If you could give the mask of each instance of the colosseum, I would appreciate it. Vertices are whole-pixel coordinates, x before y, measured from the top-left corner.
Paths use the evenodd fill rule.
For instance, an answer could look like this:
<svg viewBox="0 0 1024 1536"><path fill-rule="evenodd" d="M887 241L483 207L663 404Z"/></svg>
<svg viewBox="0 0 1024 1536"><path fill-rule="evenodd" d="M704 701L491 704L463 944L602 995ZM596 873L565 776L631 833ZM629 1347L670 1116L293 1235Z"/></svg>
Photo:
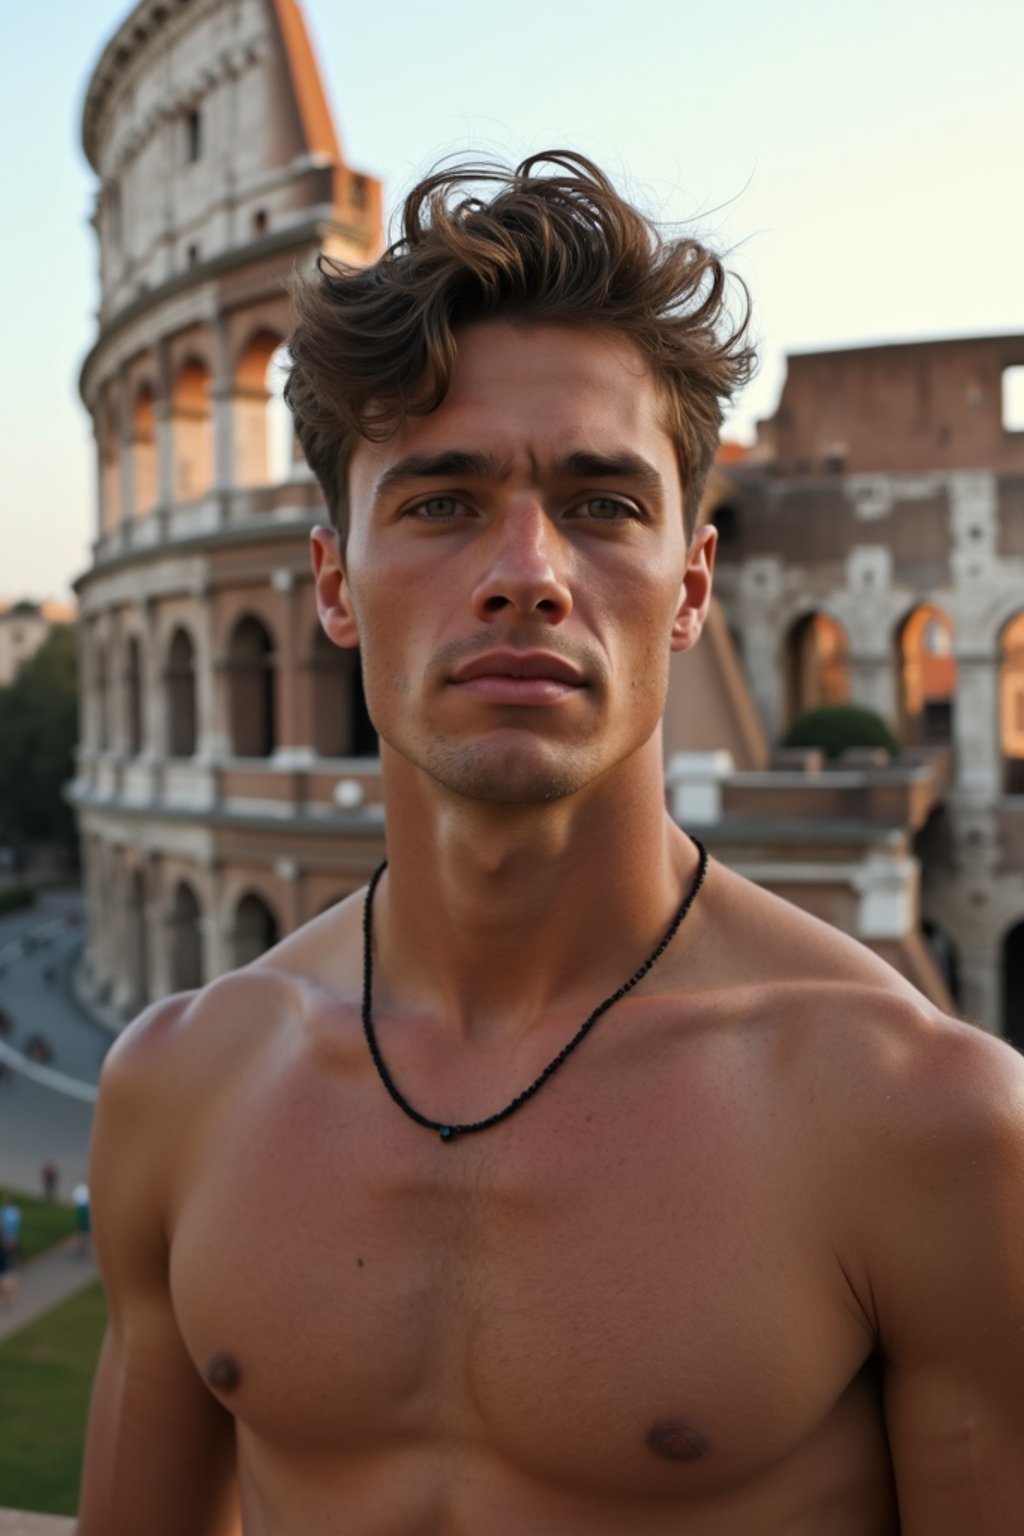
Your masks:
<svg viewBox="0 0 1024 1536"><path fill-rule="evenodd" d="M341 153L299 8L292 0L143 0L109 41L89 82L83 113L83 148L100 181L94 219L100 250L99 333L81 371L81 394L94 422L98 470L97 534L91 568L81 582L82 729L76 789L90 923L88 970L94 993L126 1017L145 1001L251 959L284 932L362 881L381 849L375 734L367 717L354 657L331 646L318 626L307 550L309 527L324 511L317 486L290 442L280 383L289 274L321 251L357 264L374 258L382 244L380 184L347 165Z"/></svg>
<svg viewBox="0 0 1024 1536"><path fill-rule="evenodd" d="M359 265L382 249L381 185L345 163L296 0L141 0L104 49L85 95L82 144L99 181L94 219L100 250L99 330L80 377L98 448L94 561L78 582L83 720L75 783L89 923L82 993L115 1028L148 1001L250 962L281 936L364 882L385 847L376 737L363 700L357 655L335 649L318 627L308 553L309 529L326 515L318 488L292 442L280 395L289 273L322 251ZM999 378L1024 361L1024 337L836 352L792 359L780 407L751 450L723 449L704 507L719 528L718 598L699 646L674 660L664 728L667 807L722 861L871 946L937 1003L1024 1043L1024 436L999 421ZM866 704L890 722L900 753L851 748L837 758L783 745L790 723L818 701Z"/></svg>

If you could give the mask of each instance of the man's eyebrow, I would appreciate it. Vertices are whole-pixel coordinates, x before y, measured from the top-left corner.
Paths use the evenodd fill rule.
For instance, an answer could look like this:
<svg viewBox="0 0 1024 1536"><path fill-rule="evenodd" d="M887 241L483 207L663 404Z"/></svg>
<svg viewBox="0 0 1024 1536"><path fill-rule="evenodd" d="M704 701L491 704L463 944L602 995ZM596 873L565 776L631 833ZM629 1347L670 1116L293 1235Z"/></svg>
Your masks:
<svg viewBox="0 0 1024 1536"><path fill-rule="evenodd" d="M425 479L455 480L460 479L505 479L513 472L510 463L494 454L475 450L450 449L432 453L412 453L386 469L374 486L375 501L413 481ZM578 450L554 460L549 473L556 479L588 480L627 479L638 484L648 495L660 497L664 489L661 476L650 462L638 454L628 451L605 454L589 450Z"/></svg>
<svg viewBox="0 0 1024 1536"><path fill-rule="evenodd" d="M374 488L374 499L378 500L387 493L412 481L423 479L504 479L510 471L510 466L495 455L476 451L452 449L433 453L413 453L400 460L381 475Z"/></svg>
<svg viewBox="0 0 1024 1536"><path fill-rule="evenodd" d="M557 477L569 479L629 479L639 484L648 494L660 496L664 489L661 476L652 464L640 455L627 451L605 454L589 451L576 451L556 461L552 468Z"/></svg>

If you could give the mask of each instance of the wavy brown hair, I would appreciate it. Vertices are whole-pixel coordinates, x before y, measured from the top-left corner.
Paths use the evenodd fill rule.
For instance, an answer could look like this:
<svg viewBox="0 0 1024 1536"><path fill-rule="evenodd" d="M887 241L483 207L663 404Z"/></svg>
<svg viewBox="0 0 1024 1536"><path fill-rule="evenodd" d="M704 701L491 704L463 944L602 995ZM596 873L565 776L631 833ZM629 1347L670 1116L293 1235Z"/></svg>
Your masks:
<svg viewBox="0 0 1024 1536"><path fill-rule="evenodd" d="M664 239L654 223L621 197L599 167L575 152L554 151L528 157L513 171L494 165L461 164L436 171L419 182L405 199L400 238L367 268L352 268L321 255L315 271L292 284L298 320L290 340L292 364L285 393L307 461L321 483L334 524L345 537L348 524L347 469L358 439L385 440L408 414L427 414L443 402L456 364L459 329L492 318L599 328L628 337L645 357L665 401L665 426L676 447L683 487L685 534L692 538L705 481L718 441L724 405L751 374L756 353L748 341L749 301L742 283L742 315L733 323L727 306L727 275L719 256L695 238Z"/></svg>

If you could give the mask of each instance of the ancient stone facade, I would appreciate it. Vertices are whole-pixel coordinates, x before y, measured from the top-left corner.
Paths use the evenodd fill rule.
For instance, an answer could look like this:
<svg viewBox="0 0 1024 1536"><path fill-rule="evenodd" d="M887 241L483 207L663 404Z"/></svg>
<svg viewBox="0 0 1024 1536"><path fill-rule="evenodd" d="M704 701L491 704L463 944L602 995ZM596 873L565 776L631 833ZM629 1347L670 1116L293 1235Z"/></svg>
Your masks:
<svg viewBox="0 0 1024 1536"><path fill-rule="evenodd" d="M98 524L92 567L79 583L82 726L74 795L78 808L90 919L89 971L94 991L124 1017L153 998L242 963L366 878L381 846L377 744L362 701L356 658L331 646L319 630L309 569L308 530L325 513L318 487L291 442L275 363L289 327L286 283L293 269L323 251L359 265L377 256L382 242L379 182L348 167L340 151L297 4L286 0L143 0L108 44L89 84L83 115L83 147L99 179L95 218L100 250L100 331L82 369L81 390L96 431Z"/></svg>
<svg viewBox="0 0 1024 1536"><path fill-rule="evenodd" d="M921 869L924 925L954 964L965 1014L1024 1043L1024 433L1003 425L1000 377L1024 359L1024 336L859 349L792 358L778 413L762 427L749 461L720 468L711 514L721 530L717 585L760 717L776 741L797 713L820 700L848 698L880 712L910 750L945 743L952 749L952 781L914 840Z"/></svg>

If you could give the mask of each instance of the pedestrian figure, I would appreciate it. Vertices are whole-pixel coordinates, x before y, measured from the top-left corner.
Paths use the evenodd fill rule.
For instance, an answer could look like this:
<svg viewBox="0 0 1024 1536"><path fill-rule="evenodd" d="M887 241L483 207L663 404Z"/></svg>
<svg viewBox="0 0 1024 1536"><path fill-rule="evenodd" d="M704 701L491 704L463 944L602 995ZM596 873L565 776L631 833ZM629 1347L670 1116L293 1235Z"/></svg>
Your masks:
<svg viewBox="0 0 1024 1536"><path fill-rule="evenodd" d="M2 1244L0 1244L0 1305L8 1309L12 1305L17 1283L17 1278L10 1260Z"/></svg>
<svg viewBox="0 0 1024 1536"><path fill-rule="evenodd" d="M22 1257L20 1238L22 1215L20 1208L9 1195L5 1194L0 1202L0 1244L3 1248L12 1267L19 1263Z"/></svg>
<svg viewBox="0 0 1024 1536"><path fill-rule="evenodd" d="M75 1209L76 1227L79 1239L77 1249L78 1253L83 1257L87 1255L89 1250L90 1230L90 1215L88 1186L84 1181L80 1181L75 1187L72 1194L72 1198Z"/></svg>
<svg viewBox="0 0 1024 1536"><path fill-rule="evenodd" d="M59 1176L59 1170L53 1162L48 1161L43 1163L40 1170L44 1199L49 1203L54 1203L56 1199Z"/></svg>

